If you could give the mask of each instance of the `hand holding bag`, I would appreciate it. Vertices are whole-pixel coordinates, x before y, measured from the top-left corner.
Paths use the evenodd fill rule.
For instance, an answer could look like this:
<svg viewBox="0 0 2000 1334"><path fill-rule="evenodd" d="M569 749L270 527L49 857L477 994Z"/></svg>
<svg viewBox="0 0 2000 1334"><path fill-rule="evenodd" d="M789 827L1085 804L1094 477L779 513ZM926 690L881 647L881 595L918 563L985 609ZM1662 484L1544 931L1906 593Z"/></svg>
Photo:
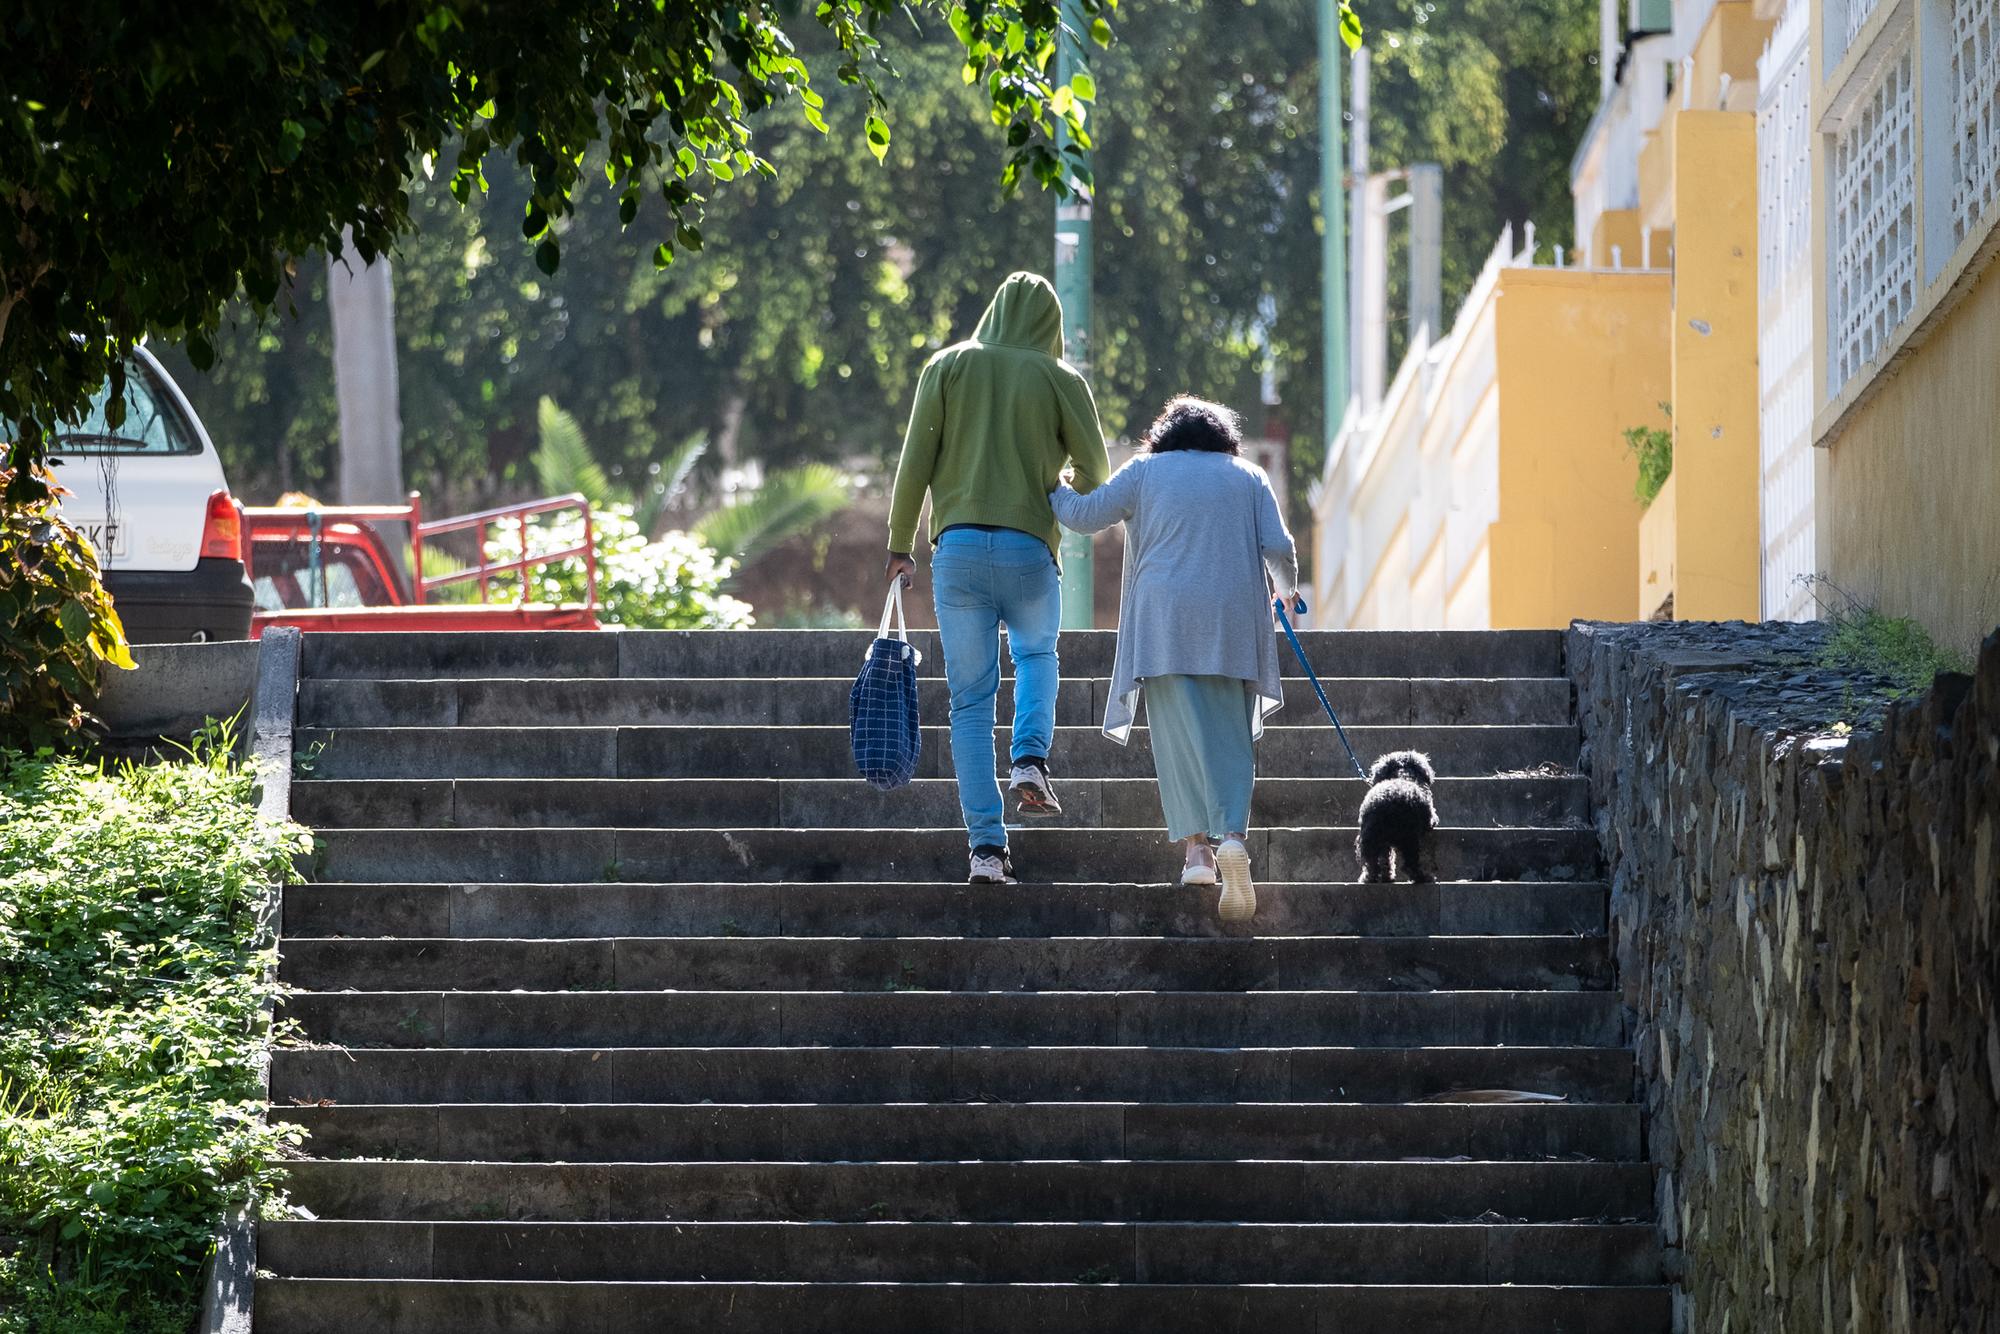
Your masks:
<svg viewBox="0 0 2000 1334"><path fill-rule="evenodd" d="M885 790L903 787L915 777L921 746L917 693L917 671L922 655L909 643L903 610L901 581L894 581L887 597L880 627L850 694L851 715L850 738L856 770L871 785Z"/></svg>

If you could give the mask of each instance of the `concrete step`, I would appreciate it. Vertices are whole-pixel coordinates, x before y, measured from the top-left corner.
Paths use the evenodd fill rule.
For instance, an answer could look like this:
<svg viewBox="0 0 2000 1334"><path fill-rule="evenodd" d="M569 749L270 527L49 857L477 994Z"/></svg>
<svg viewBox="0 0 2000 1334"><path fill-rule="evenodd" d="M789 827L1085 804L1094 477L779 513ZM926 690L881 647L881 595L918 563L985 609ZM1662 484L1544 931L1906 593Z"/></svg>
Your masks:
<svg viewBox="0 0 2000 1334"><path fill-rule="evenodd" d="M1661 1281L1657 1234L1650 1225L1606 1224L1145 1223L1123 1222L968 1223L686 1222L409 1222L371 1221L271 1221L258 1229L259 1264L295 1277L602 1282L655 1281L1265 1283L1539 1283L1646 1284Z"/></svg>
<svg viewBox="0 0 2000 1334"><path fill-rule="evenodd" d="M297 1279L280 1278L258 1282L255 1319L260 1334L487 1334L500 1329L512 1334L697 1334L807 1330L820 1334L1098 1334L1140 1330L1148 1334L1212 1334L1219 1330L1271 1329L1303 1334L1313 1331L1477 1329L1482 1334L1666 1334L1672 1324L1669 1291L1661 1286L1489 1285L1323 1285L959 1284L579 1283Z"/></svg>
<svg viewBox="0 0 2000 1334"><path fill-rule="evenodd" d="M455 633L319 633L306 637L302 670L305 678L688 677L854 677L873 639L873 631L805 631L759 630ZM1563 674L1561 631L1305 631L1301 636L1314 669L1326 677L1555 677ZM1064 631L1058 649L1064 673L1071 676L1109 676L1115 651L1115 631ZM922 674L942 679L942 659L934 631L918 631L910 639L923 655ZM1277 644L1284 671L1297 671L1289 646Z"/></svg>
<svg viewBox="0 0 2000 1334"><path fill-rule="evenodd" d="M683 937L568 939L288 938L282 945L278 976L286 985L313 990L582 990L1111 991L1129 990L1234 991L1323 989L1389 991L1607 988L1612 968L1606 937L1289 937L1226 939L1124 937L1006 938Z"/></svg>
<svg viewBox="0 0 2000 1334"><path fill-rule="evenodd" d="M305 728L296 737L301 778L852 778L853 766L848 727L843 717L835 725L790 727L722 726L581 727ZM1385 751L1411 747L1428 753L1440 776L1488 776L1549 764L1574 769L1580 744L1574 725L1348 727L1347 734L1364 764ZM1343 777L1353 770L1332 726L1302 717L1267 729L1257 748L1259 773L1271 777ZM1114 744L1093 727L1058 727L1050 758L1058 784L1066 778L1152 778L1148 729L1134 728L1130 746ZM923 732L918 777L954 777L942 707L933 708ZM996 728L996 754L1007 754L1008 733Z"/></svg>
<svg viewBox="0 0 2000 1334"><path fill-rule="evenodd" d="M829 677L530 678L320 679L301 682L297 721L307 726L547 726L708 724L819 725L846 721L854 673ZM1346 725L1561 724L1570 719L1569 685L1562 677L1408 678L1399 676L1322 679L1329 698ZM1109 677L1069 677L1060 684L1056 720L1063 725L1094 726L1101 723L1110 692ZM1285 680L1283 719L1292 722L1321 715L1321 705L1303 675ZM1012 690L1003 688L997 699L1000 720L1012 719ZM942 710L946 698L941 684L919 693Z"/></svg>
<svg viewBox="0 0 2000 1334"><path fill-rule="evenodd" d="M503 828L320 829L311 855L314 879L395 882L416 878L453 882L841 881L846 880L935 882L964 877L967 853L964 830L952 827L839 830L749 828L681 830L592 828L531 829ZM1599 848L1591 829L1442 828L1435 832L1431 870L1443 880L1583 880L1599 874ZM1178 879L1183 859L1160 830L1027 827L1010 833L1016 875L1030 883L1089 882L1113 866L1135 875L1151 870L1160 882ZM1353 828L1252 829L1248 843L1256 874L1276 881L1327 881L1356 876Z"/></svg>
<svg viewBox="0 0 2000 1334"><path fill-rule="evenodd" d="M1629 1052L1609 1047L1420 1048L914 1047L885 1048L752 1047L697 1048L365 1050L279 1049L273 1056L271 1095L276 1102L332 1100L339 1104L433 1101L448 1103L820 1102L1295 1101L1408 1102L1459 1090L1500 1088L1558 1095L1585 1102L1622 1102L1632 1096L1633 1064Z"/></svg>
<svg viewBox="0 0 2000 1334"><path fill-rule="evenodd" d="M1046 1102L965 1104L370 1104L271 1108L272 1119L304 1126L313 1156L581 1163L659 1161L925 1161L1135 1158L1377 1160L1413 1157L1528 1161L1544 1157L1636 1161L1640 1155L1640 1110L1631 1104L1450 1105L1446 1104L1266 1103L1211 1104Z"/></svg>
<svg viewBox="0 0 2000 1334"><path fill-rule="evenodd" d="M1653 1216L1652 1171L1645 1163L1571 1162L1156 1162L513 1164L509 1163L305 1160L288 1164L287 1195L318 1218L453 1221L562 1221L727 1220L1007 1222L1026 1221L1464 1222L1482 1215L1519 1222L1640 1221Z"/></svg>
<svg viewBox="0 0 2000 1334"><path fill-rule="evenodd" d="M459 992L435 991L297 993L284 999L284 1010L312 1041L359 1047L939 1046L951 1044L1109 1046L1277 1046L1300 1041L1368 1048L1416 1046L1623 1046L1620 998L1609 991L1276 992L1002 992L986 993L726 991Z"/></svg>
<svg viewBox="0 0 2000 1334"><path fill-rule="evenodd" d="M1123 936L1210 937L1246 934L1217 920L1213 892L1172 884L970 886L963 883L725 884L388 884L321 882L289 885L282 890L285 937L378 936L485 938L623 936ZM1255 935L1391 935L1600 934L1605 930L1607 889L1601 882L1531 882L1425 884L1259 883Z"/></svg>
<svg viewBox="0 0 2000 1334"><path fill-rule="evenodd" d="M560 827L599 826L674 828L750 827L835 828L936 827L954 825L962 819L955 780L925 779L888 793L851 779L402 779L374 778L301 782L293 788L293 817L314 827ZM1588 807L1587 779L1577 778L1488 778L1439 778L1433 794L1442 821L1457 827L1585 826ZM1354 825L1367 785L1350 778L1266 778L1256 786L1253 810L1258 823L1268 826ZM1057 783L1065 813L1051 824L1065 827L1164 828L1158 784L1152 779L1069 779Z"/></svg>

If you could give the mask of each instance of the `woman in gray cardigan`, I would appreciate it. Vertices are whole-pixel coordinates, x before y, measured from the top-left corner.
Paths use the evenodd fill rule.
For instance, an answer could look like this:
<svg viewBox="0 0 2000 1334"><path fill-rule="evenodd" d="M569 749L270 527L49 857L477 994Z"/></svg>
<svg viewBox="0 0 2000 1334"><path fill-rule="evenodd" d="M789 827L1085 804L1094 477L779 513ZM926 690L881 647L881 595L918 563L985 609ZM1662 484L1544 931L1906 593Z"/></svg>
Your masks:
<svg viewBox="0 0 2000 1334"><path fill-rule="evenodd" d="M1090 534L1124 521L1127 534L1114 679L1102 731L1120 744L1127 743L1143 688L1154 761L1169 838L1186 844L1182 884L1223 887L1217 911L1225 921L1247 921L1256 909L1246 837L1254 776L1253 742L1282 698L1271 608L1272 589L1291 597L1297 586L1296 550L1265 472L1238 456L1242 441L1236 414L1217 404L1185 396L1172 400L1148 431L1144 449L1106 483L1084 496L1063 485L1050 497L1058 520L1072 530Z"/></svg>

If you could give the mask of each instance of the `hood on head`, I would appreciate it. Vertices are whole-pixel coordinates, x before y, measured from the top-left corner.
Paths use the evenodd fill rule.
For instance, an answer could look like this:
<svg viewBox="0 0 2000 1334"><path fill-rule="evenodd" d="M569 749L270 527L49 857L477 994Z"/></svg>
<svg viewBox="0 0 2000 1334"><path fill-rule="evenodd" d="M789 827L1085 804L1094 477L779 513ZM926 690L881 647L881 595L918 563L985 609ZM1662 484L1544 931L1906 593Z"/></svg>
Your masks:
<svg viewBox="0 0 2000 1334"><path fill-rule="evenodd" d="M1063 353L1063 313L1058 297L1048 280L1032 272L1018 271L1009 275L1000 285L979 323L974 336L980 342L1005 344L1039 350L1059 359Z"/></svg>

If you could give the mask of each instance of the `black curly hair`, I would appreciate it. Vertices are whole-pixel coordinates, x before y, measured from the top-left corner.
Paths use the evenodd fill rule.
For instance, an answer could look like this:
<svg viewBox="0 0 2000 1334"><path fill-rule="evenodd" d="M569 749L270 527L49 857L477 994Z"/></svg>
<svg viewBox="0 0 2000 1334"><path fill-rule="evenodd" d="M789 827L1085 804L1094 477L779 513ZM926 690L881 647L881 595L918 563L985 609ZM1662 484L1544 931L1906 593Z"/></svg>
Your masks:
<svg viewBox="0 0 2000 1334"><path fill-rule="evenodd" d="M1238 455L1242 445L1240 421L1236 413L1223 405L1189 395L1180 395L1169 401L1147 431L1145 443L1148 452L1156 454L1177 451L1197 451Z"/></svg>

